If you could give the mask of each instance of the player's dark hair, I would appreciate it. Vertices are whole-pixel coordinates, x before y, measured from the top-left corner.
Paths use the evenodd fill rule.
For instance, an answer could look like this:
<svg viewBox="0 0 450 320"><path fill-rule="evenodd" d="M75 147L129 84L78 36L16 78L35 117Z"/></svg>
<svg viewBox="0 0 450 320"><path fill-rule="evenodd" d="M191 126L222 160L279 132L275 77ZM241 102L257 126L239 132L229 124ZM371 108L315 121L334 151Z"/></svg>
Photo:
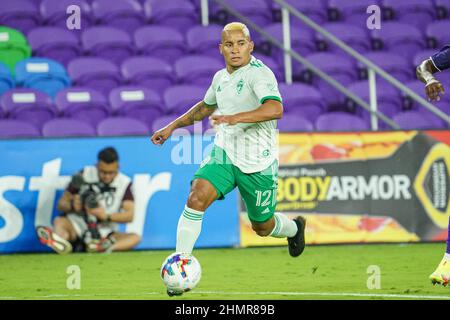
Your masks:
<svg viewBox="0 0 450 320"><path fill-rule="evenodd" d="M108 164L116 162L119 160L119 157L117 152L115 148L111 147L109 147L102 149L98 154L98 160L104 162Z"/></svg>

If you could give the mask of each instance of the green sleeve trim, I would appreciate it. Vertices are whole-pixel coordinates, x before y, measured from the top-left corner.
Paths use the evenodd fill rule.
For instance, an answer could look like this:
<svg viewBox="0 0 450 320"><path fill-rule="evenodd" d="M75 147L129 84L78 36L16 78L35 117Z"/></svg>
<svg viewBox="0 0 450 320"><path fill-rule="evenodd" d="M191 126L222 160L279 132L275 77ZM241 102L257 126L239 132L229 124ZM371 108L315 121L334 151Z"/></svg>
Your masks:
<svg viewBox="0 0 450 320"><path fill-rule="evenodd" d="M204 104L208 107L214 107L218 104L210 104L206 103L203 99Z"/></svg>
<svg viewBox="0 0 450 320"><path fill-rule="evenodd" d="M267 97L263 97L260 101L260 102L262 105L265 101L270 100L275 100L281 103L282 102L280 98L281 97L275 96L265 96Z"/></svg>

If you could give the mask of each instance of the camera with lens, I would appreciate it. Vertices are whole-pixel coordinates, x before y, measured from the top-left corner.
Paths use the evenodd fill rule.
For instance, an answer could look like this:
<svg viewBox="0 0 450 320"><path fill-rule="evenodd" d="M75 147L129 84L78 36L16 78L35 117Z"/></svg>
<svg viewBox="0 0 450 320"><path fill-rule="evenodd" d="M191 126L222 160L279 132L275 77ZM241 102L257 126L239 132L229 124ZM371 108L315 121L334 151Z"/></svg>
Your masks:
<svg viewBox="0 0 450 320"><path fill-rule="evenodd" d="M98 229L97 222L97 218L94 216L89 214L88 215L84 208L94 209L100 207L99 201L103 193L110 192L114 192L116 189L102 182L96 182L92 183L86 182L81 174L76 174L71 180L70 184L74 189L79 190L78 193L79 194L83 210L82 214L85 221L88 227L86 232L83 236L84 242L87 243L91 242L93 240L99 240L101 236Z"/></svg>

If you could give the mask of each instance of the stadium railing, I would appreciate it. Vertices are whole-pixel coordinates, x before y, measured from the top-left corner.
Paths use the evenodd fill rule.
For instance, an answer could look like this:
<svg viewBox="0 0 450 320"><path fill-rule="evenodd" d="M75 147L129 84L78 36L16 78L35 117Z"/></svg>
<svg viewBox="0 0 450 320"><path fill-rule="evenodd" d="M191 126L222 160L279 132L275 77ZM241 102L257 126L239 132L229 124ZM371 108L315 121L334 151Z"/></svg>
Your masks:
<svg viewBox="0 0 450 320"><path fill-rule="evenodd" d="M378 130L378 118L385 122L390 128L397 130L401 128L398 125L383 113L377 110L376 75L382 77L389 83L410 97L425 108L449 124L450 124L450 117L438 108L427 101L359 53L316 23L287 3L283 0L273 0L281 6L283 30L283 44L266 32L252 21L221 0L211 0L218 4L231 14L236 17L249 26L265 38L273 45L284 51L285 71L285 80L288 84L292 83L292 59L301 63L314 73L357 104L367 110L371 115L371 128L374 132ZM296 52L291 49L290 28L290 13L294 16L336 45L348 54L359 61L367 67L368 71L368 79L370 94L370 102L368 103L350 91L334 79L309 62L305 57ZM201 16L203 25L208 25L208 0L202 0Z"/></svg>

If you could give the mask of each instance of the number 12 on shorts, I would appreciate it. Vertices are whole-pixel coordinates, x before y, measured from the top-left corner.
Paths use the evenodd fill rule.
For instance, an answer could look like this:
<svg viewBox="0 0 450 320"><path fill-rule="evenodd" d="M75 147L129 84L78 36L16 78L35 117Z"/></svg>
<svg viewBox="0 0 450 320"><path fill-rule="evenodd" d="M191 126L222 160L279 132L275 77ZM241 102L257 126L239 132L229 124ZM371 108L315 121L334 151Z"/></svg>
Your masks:
<svg viewBox="0 0 450 320"><path fill-rule="evenodd" d="M269 205L273 206L275 205L276 197L276 189L271 189L263 191L259 190L255 190L256 196L257 196L256 201L256 206L260 207L264 207Z"/></svg>

